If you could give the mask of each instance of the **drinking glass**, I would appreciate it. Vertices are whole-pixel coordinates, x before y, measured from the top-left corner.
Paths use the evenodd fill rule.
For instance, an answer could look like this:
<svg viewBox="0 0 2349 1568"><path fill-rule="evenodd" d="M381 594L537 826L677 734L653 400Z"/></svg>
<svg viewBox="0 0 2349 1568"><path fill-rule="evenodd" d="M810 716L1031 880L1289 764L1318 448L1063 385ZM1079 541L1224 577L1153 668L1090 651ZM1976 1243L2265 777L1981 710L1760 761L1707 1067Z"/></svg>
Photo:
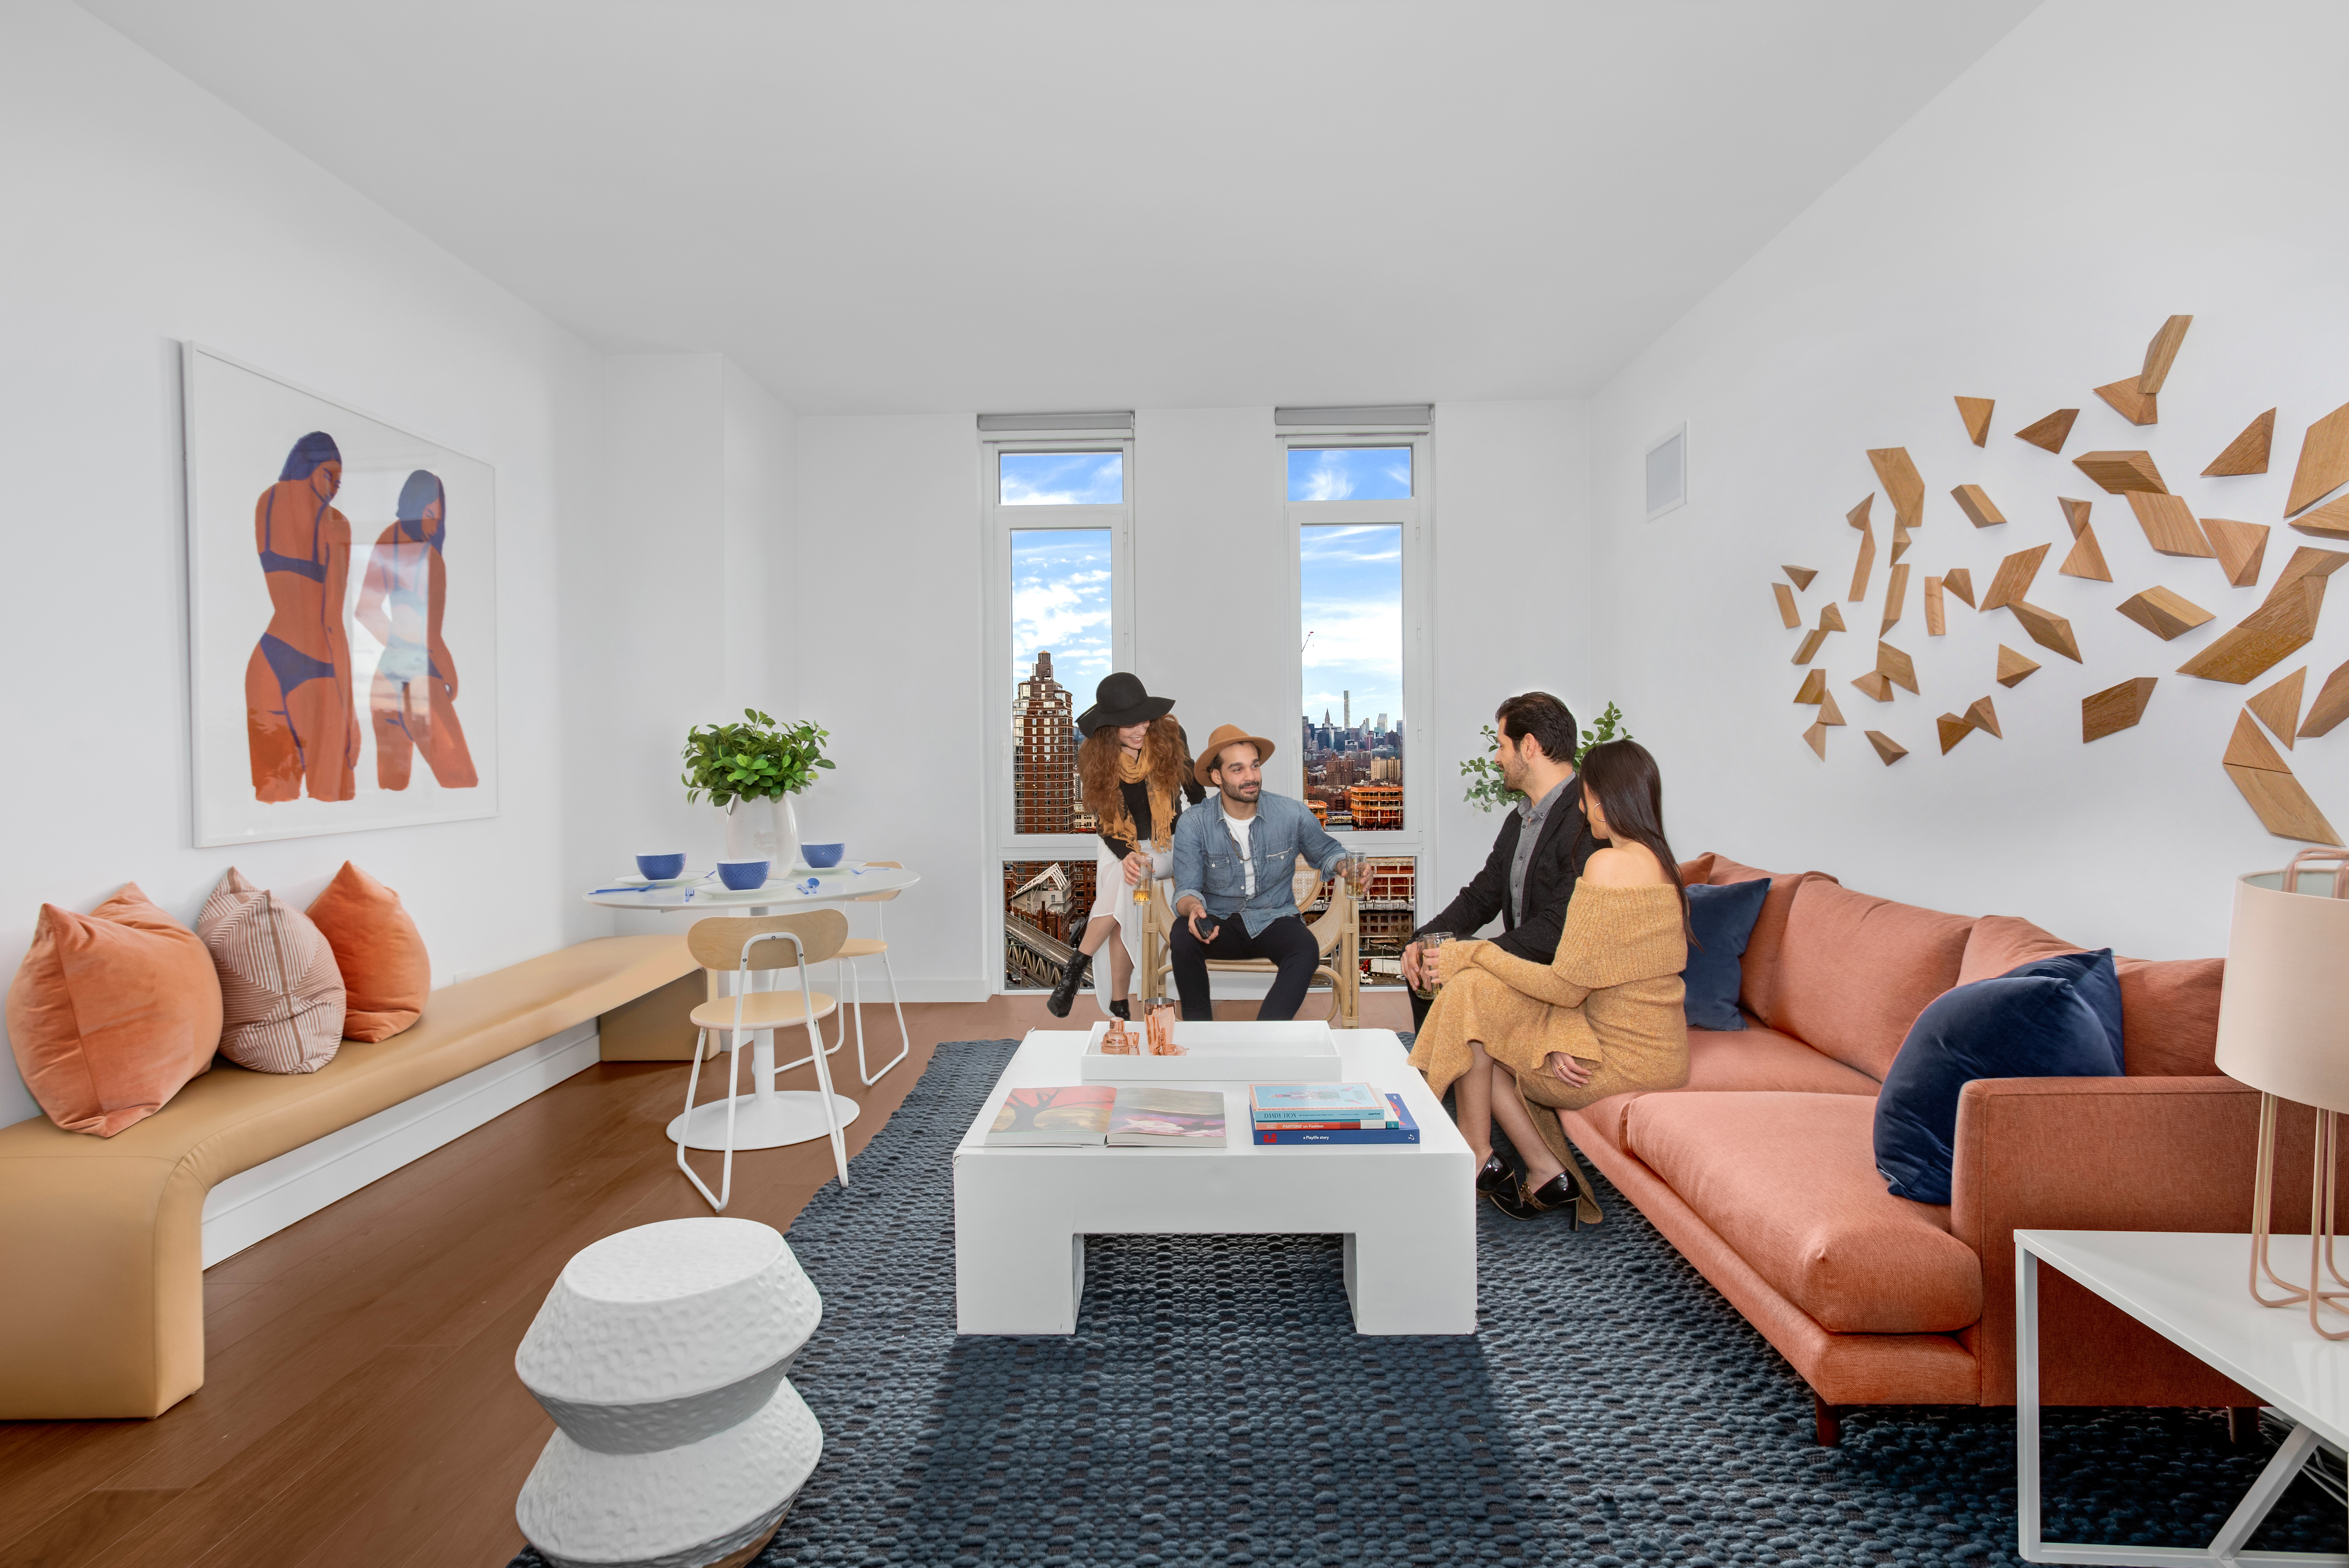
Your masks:
<svg viewBox="0 0 2349 1568"><path fill-rule="evenodd" d="M1432 978L1417 991L1422 996L1432 999L1441 994L1443 982L1432 976L1441 973L1438 965L1438 949L1454 940L1454 934L1444 931L1430 931L1422 934L1415 939L1422 948L1422 968Z"/></svg>

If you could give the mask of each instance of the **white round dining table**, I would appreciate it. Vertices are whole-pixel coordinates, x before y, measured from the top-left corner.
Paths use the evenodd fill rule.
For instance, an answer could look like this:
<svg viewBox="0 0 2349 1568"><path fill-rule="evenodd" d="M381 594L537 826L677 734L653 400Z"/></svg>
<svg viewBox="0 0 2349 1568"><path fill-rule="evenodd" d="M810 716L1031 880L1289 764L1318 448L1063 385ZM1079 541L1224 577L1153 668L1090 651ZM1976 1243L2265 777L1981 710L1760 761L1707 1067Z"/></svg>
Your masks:
<svg viewBox="0 0 2349 1568"><path fill-rule="evenodd" d="M605 887L585 894L587 903L604 908L689 913L702 916L767 915L903 891L919 882L919 873L895 866L846 866L825 869L800 868L748 892L725 889L714 875L683 886L647 888ZM737 1150L781 1147L830 1137L830 1125L818 1090L778 1091L773 1031L758 1036L752 1047L751 1093L735 1097L732 1145ZM721 1097L674 1118L666 1130L671 1140L698 1150L726 1148L728 1099ZM836 1092L832 1097L838 1125L845 1129L860 1113L857 1102ZM820 1023L808 1031L817 1037L813 1048L822 1049ZM782 971L753 972L751 985L757 989L761 973L772 976Z"/></svg>

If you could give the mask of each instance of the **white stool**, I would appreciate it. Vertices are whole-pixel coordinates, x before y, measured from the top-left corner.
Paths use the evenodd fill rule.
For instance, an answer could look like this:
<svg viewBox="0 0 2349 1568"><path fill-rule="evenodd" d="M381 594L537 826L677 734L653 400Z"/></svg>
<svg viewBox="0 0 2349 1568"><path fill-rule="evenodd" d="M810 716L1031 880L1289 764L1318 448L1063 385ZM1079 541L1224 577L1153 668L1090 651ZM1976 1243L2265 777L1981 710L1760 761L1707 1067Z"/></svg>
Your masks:
<svg viewBox="0 0 2349 1568"><path fill-rule="evenodd" d="M785 1375L822 1316L822 1300L779 1232L753 1221L711 1218L669 1221L622 1232L589 1245L567 1264L516 1353L516 1373L558 1425L522 1489L515 1513L525 1538L557 1568L715 1568L749 1563L772 1536L822 1454L823 1430Z"/></svg>

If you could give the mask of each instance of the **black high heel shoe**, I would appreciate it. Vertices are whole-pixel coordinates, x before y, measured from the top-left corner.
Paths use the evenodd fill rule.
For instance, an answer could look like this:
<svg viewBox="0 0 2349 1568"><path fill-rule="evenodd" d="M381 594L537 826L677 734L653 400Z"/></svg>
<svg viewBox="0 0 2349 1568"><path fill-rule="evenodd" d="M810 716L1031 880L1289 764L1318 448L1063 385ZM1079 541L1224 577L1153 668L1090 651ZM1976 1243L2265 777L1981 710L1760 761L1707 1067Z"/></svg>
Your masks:
<svg viewBox="0 0 2349 1568"><path fill-rule="evenodd" d="M1073 954L1061 979L1047 998L1047 1011L1055 1017L1066 1017L1071 1010L1076 994L1081 988L1091 960L1090 954L1078 952Z"/></svg>
<svg viewBox="0 0 2349 1568"><path fill-rule="evenodd" d="M1489 1195L1506 1191L1516 1180L1514 1171L1502 1157L1495 1152L1475 1176L1475 1189L1479 1193Z"/></svg>
<svg viewBox="0 0 2349 1568"><path fill-rule="evenodd" d="M1551 1211L1565 1211L1570 1228L1578 1227L1578 1190L1570 1176L1563 1171L1536 1188L1528 1189L1521 1179L1515 1185L1514 1190L1489 1190L1487 1195L1501 1212L1515 1220L1531 1220Z"/></svg>

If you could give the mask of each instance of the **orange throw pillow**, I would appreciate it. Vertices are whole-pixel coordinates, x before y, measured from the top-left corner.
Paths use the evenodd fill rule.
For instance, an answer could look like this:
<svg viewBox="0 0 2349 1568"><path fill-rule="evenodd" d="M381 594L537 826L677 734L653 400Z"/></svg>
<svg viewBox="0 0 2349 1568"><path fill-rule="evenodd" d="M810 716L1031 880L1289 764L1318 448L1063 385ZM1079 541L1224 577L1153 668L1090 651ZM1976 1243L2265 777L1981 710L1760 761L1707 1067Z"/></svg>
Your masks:
<svg viewBox="0 0 2349 1568"><path fill-rule="evenodd" d="M23 1079L47 1115L64 1130L110 1137L159 1110L189 1079L208 1069L222 1036L222 1003L212 957L196 934L149 901L136 884L129 884L88 915L44 904L30 948L9 989L5 1011L13 1051Z"/></svg>
<svg viewBox="0 0 2349 1568"><path fill-rule="evenodd" d="M344 1031L348 1039L378 1042L397 1035L415 1023L428 1001L431 967L421 935L394 892L347 861L306 913L330 943L347 994Z"/></svg>
<svg viewBox="0 0 2349 1568"><path fill-rule="evenodd" d="M199 913L196 928L218 968L224 1017L220 1051L236 1064L256 1071L286 1074L316 1072L334 1058L343 1037L346 991L330 944L314 923L230 868Z"/></svg>

